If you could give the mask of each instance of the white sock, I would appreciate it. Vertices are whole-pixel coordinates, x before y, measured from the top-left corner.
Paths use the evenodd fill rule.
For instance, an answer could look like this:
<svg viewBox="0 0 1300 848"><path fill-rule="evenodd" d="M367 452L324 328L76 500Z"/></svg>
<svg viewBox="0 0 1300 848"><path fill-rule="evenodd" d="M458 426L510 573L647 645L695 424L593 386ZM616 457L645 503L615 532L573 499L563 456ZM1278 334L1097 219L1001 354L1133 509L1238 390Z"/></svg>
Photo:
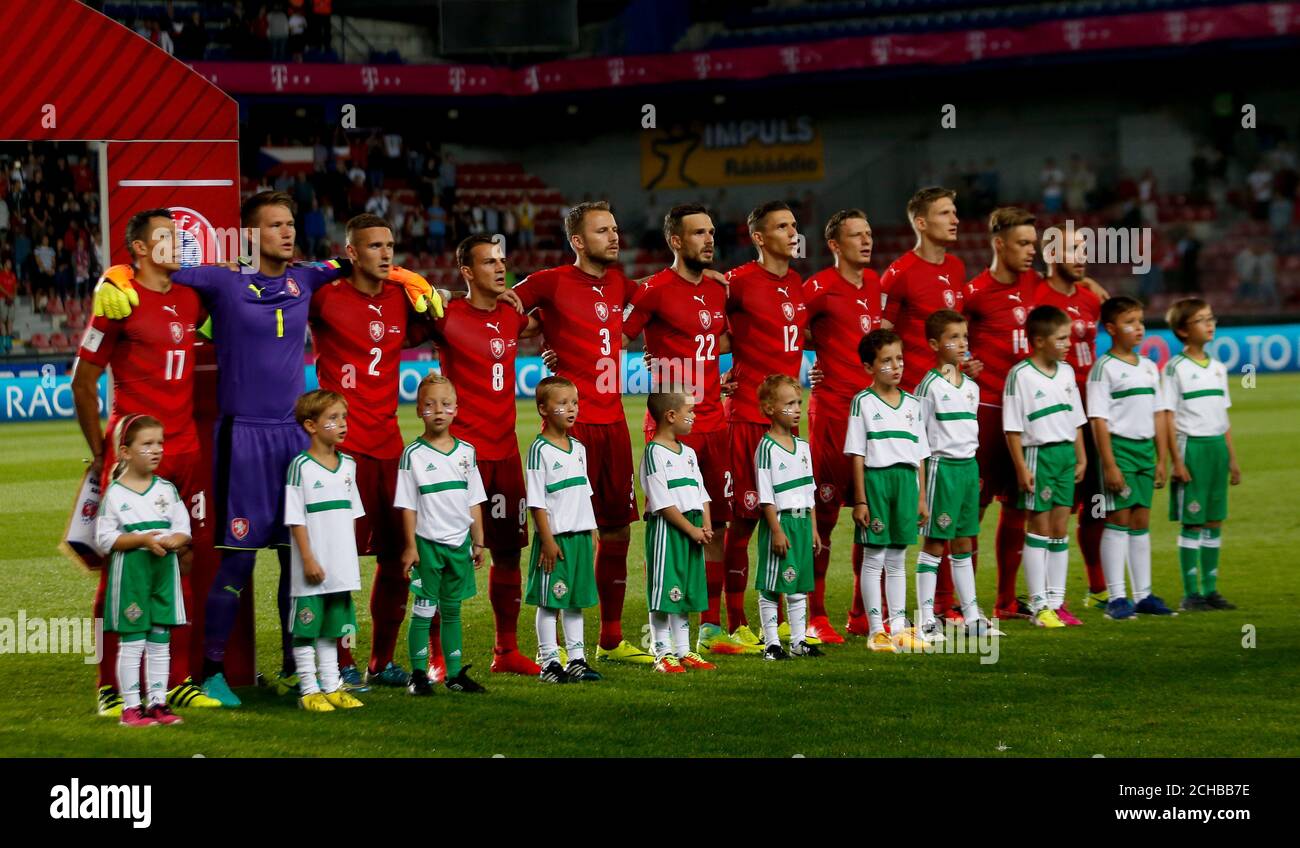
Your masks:
<svg viewBox="0 0 1300 848"><path fill-rule="evenodd" d="M1152 570L1151 557L1151 541L1149 531L1145 530L1130 530L1128 536L1128 564L1134 602L1140 602L1151 595Z"/></svg>
<svg viewBox="0 0 1300 848"><path fill-rule="evenodd" d="M779 606L779 600L768 600L760 590L758 603L759 615L764 642L768 646L780 644L777 621Z"/></svg>
<svg viewBox="0 0 1300 848"><path fill-rule="evenodd" d="M145 650L145 640L120 641L117 662L117 671L118 683L125 708L132 708L141 706L141 666Z"/></svg>
<svg viewBox="0 0 1300 848"><path fill-rule="evenodd" d="M674 653L680 658L684 657L691 651L689 633L689 615L684 614L668 614L669 626L672 638Z"/></svg>
<svg viewBox="0 0 1300 848"><path fill-rule="evenodd" d="M1029 604L1032 612L1037 612L1047 604L1047 552L1048 538L1032 533L1027 533L1025 546L1023 550L1023 567L1029 595Z"/></svg>
<svg viewBox="0 0 1300 848"><path fill-rule="evenodd" d="M1113 600L1125 597L1125 561L1129 543L1127 529L1107 524L1102 533L1100 551L1102 568L1108 591L1109 599ZM1138 587L1135 581L1134 588Z"/></svg>
<svg viewBox="0 0 1300 848"><path fill-rule="evenodd" d="M671 628L672 615L667 613L651 611L649 616L653 645L652 649L656 659L660 659L673 652L673 646Z"/></svg>
<svg viewBox="0 0 1300 848"><path fill-rule="evenodd" d="M1047 586L1048 604L1051 609L1057 610L1064 604L1069 554L1068 547L1069 537L1049 538L1049 547L1046 560L1047 568Z"/></svg>
<svg viewBox="0 0 1300 848"><path fill-rule="evenodd" d="M584 615L582 609L563 609L561 615L569 663L575 660L585 660L584 623Z"/></svg>
<svg viewBox="0 0 1300 848"><path fill-rule="evenodd" d="M890 612L891 632L898 635L906 626L907 587L905 566L906 548L886 548L885 561L885 591Z"/></svg>
<svg viewBox="0 0 1300 848"><path fill-rule="evenodd" d="M972 554L964 554L952 554L950 558L954 588L959 601L963 618L969 622L984 618L977 602L975 580Z"/></svg>
<svg viewBox="0 0 1300 848"><path fill-rule="evenodd" d="M330 694L338 690L341 685L341 681L338 660L337 639L333 637L324 637L316 639L316 649L318 660L319 685L322 692Z"/></svg>
<svg viewBox="0 0 1300 848"><path fill-rule="evenodd" d="M314 644L295 646L293 650L296 671L299 677L299 694L303 697L320 692L317 676L316 656Z"/></svg>
<svg viewBox="0 0 1300 848"><path fill-rule="evenodd" d="M926 624L934 619L934 596L937 583L937 571L941 558L921 551L917 554L915 580L918 603L920 610L921 624Z"/></svg>
<svg viewBox="0 0 1300 848"><path fill-rule="evenodd" d="M556 610L539 605L536 611L535 620L539 657L538 662L543 668L552 661L558 661L559 652L557 638Z"/></svg>
<svg viewBox="0 0 1300 848"><path fill-rule="evenodd" d="M886 549L881 547L865 547L860 576L860 581L863 598L863 604L868 613L869 629L871 635L883 631L881 577L884 567Z"/></svg>
<svg viewBox="0 0 1300 848"><path fill-rule="evenodd" d="M786 595L788 617L791 633L790 645L795 646L806 641L807 613L807 595L803 593Z"/></svg>
<svg viewBox="0 0 1300 848"><path fill-rule="evenodd" d="M170 646L168 642L159 643L146 641L146 682L148 693L148 706L165 704L170 666Z"/></svg>

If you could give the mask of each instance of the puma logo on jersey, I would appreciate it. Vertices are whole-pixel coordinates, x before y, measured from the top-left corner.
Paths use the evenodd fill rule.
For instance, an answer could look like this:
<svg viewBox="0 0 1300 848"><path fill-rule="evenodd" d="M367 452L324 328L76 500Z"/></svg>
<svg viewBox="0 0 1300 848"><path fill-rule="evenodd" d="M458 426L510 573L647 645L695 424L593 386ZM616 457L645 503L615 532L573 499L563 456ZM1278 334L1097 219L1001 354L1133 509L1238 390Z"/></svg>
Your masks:
<svg viewBox="0 0 1300 848"><path fill-rule="evenodd" d="M265 287L259 288L254 285L250 283L247 287L250 290L254 292L259 299L262 297L262 293Z"/></svg>
<svg viewBox="0 0 1300 848"><path fill-rule="evenodd" d="M870 308L867 300L860 299L855 301L859 305L865 310Z"/></svg>
<svg viewBox="0 0 1300 848"><path fill-rule="evenodd" d="M379 315L382 317L382 307L374 304L367 304L368 308L375 311Z"/></svg>
<svg viewBox="0 0 1300 848"><path fill-rule="evenodd" d="M788 298L789 296L787 289L784 287L777 287L777 291L781 293L783 296Z"/></svg>
<svg viewBox="0 0 1300 848"><path fill-rule="evenodd" d="M704 297L700 295L696 295L692 298L696 300L702 305L707 305Z"/></svg>
<svg viewBox="0 0 1300 848"><path fill-rule="evenodd" d="M604 297L603 291L603 287L594 286L593 284L592 288L600 297Z"/></svg>
<svg viewBox="0 0 1300 848"><path fill-rule="evenodd" d="M499 322L494 323L492 322L485 322L485 326L493 329L495 332L500 333Z"/></svg>
<svg viewBox="0 0 1300 848"><path fill-rule="evenodd" d="M165 311L170 312L174 316L179 317L175 306L165 305L161 308Z"/></svg>
<svg viewBox="0 0 1300 848"><path fill-rule="evenodd" d="M1081 314L1078 308L1074 306L1067 306L1067 311L1073 314Z"/></svg>
<svg viewBox="0 0 1300 848"><path fill-rule="evenodd" d="M813 291L815 292L820 290L820 284L817 280L813 280Z"/></svg>
<svg viewBox="0 0 1300 848"><path fill-rule="evenodd" d="M950 285L949 275L937 275L937 279L941 281L946 285Z"/></svg>
<svg viewBox="0 0 1300 848"><path fill-rule="evenodd" d="M1008 300L1013 300L1017 302L1022 302L1020 293L1013 293L1008 295Z"/></svg>

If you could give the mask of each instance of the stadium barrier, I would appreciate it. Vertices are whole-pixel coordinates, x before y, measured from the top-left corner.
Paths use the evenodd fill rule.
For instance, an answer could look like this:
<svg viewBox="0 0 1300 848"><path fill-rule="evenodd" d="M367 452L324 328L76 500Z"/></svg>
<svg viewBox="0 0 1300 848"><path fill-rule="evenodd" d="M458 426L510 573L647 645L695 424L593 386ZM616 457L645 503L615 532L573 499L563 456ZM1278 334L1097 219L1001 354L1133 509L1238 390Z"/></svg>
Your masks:
<svg viewBox="0 0 1300 848"><path fill-rule="evenodd" d="M1286 325L1219 327L1212 348L1213 355L1224 363L1230 374L1257 373L1300 372L1300 327L1299 323ZM0 423L75 419L75 411L69 375L52 373L53 369L46 367L40 376L0 377ZM516 361L515 392L518 399L533 398L537 382L547 373L540 357L518 357ZM436 360L402 361L400 366L399 395L401 403L414 403L416 389L423 376L439 367ZM648 392L650 377L641 353L624 352L624 394L641 395ZM1180 345L1169 330L1149 330L1142 351L1162 366ZM808 372L815 357L815 352L806 350L800 376L801 384L808 386ZM310 390L318 386L314 365L305 367L306 388ZM1098 338L1098 354L1106 353L1110 338L1103 331ZM106 379L101 377L99 388L100 407L103 414L106 394ZM730 368L731 354L723 354L719 359L723 372Z"/></svg>

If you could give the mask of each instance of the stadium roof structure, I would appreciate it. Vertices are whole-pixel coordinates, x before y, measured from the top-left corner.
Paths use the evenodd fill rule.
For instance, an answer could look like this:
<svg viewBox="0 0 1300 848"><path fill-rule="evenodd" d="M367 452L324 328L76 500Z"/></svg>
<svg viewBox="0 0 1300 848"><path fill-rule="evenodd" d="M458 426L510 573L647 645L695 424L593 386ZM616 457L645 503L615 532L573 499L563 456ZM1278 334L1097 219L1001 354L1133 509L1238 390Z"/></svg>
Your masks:
<svg viewBox="0 0 1300 848"><path fill-rule="evenodd" d="M238 104L203 76L126 27L75 0L0 0L0 32L5 33L5 49L0 54L0 78L6 81L0 96L0 139L52 141L63 140L184 140L229 141L238 139Z"/></svg>

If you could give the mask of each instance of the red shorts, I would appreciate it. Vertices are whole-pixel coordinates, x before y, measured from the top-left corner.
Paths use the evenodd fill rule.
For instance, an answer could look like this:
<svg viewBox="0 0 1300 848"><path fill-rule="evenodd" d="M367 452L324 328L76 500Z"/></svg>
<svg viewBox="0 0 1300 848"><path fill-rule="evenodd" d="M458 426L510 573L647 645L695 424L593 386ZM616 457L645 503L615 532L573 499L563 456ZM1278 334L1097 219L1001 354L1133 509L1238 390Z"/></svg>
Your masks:
<svg viewBox="0 0 1300 848"><path fill-rule="evenodd" d="M818 515L824 517L837 515L842 507L852 506L854 498L853 467L852 457L843 453L848 420L846 407L843 417L826 412L811 416L810 439L814 476L817 486L816 510Z"/></svg>
<svg viewBox="0 0 1300 848"><path fill-rule="evenodd" d="M625 526L639 520L635 492L635 478L629 432L626 423L600 424L586 424L576 421L570 433L584 444L589 460L588 476L593 490L593 509L598 527L605 528Z"/></svg>
<svg viewBox="0 0 1300 848"><path fill-rule="evenodd" d="M1102 483L1102 476L1098 470L1100 466L1100 459L1090 422L1082 427L1086 464L1085 472L1081 481L1075 484L1075 511L1085 518L1083 510L1091 508L1094 502L1100 507L1102 503L1100 497L1103 493L1101 489ZM1104 517L1104 511L1100 517Z"/></svg>
<svg viewBox="0 0 1300 848"><path fill-rule="evenodd" d="M732 519L757 520L761 515L755 475L755 454L760 441L770 428L768 424L748 422L732 422L729 426L730 451L733 493L731 500Z"/></svg>
<svg viewBox="0 0 1300 848"><path fill-rule="evenodd" d="M1002 408L990 406L981 403L976 411L979 435L976 457L980 475L980 509L987 507L995 498L1003 502L1013 502L1018 493L1018 482L1003 428Z"/></svg>
<svg viewBox="0 0 1300 848"><path fill-rule="evenodd" d="M399 558L404 545L404 532L401 511L393 506L397 484L397 474L400 458L380 459L361 454L349 454L356 462L358 491L366 514L355 522L356 543L359 555L375 555L387 561Z"/></svg>
<svg viewBox="0 0 1300 848"><path fill-rule="evenodd" d="M212 547L214 522L209 520L209 497L210 465L203 461L202 451L190 451L183 453L168 453L164 446L163 457L155 473L159 477L173 483L190 514L192 545ZM104 465L100 480L101 492L106 492L112 481L112 473L116 460L114 447L111 438L104 441Z"/></svg>
<svg viewBox="0 0 1300 848"><path fill-rule="evenodd" d="M498 460L479 460L477 465L488 500L482 506L484 525L484 545L491 551L508 551L522 549L528 546L526 492L520 456L516 451L514 456Z"/></svg>
<svg viewBox="0 0 1300 848"><path fill-rule="evenodd" d="M702 478L710 500L709 507L711 523L718 524L731 520L731 463L729 430L721 429L708 433L691 433L681 438L682 442L690 446L696 453Z"/></svg>

